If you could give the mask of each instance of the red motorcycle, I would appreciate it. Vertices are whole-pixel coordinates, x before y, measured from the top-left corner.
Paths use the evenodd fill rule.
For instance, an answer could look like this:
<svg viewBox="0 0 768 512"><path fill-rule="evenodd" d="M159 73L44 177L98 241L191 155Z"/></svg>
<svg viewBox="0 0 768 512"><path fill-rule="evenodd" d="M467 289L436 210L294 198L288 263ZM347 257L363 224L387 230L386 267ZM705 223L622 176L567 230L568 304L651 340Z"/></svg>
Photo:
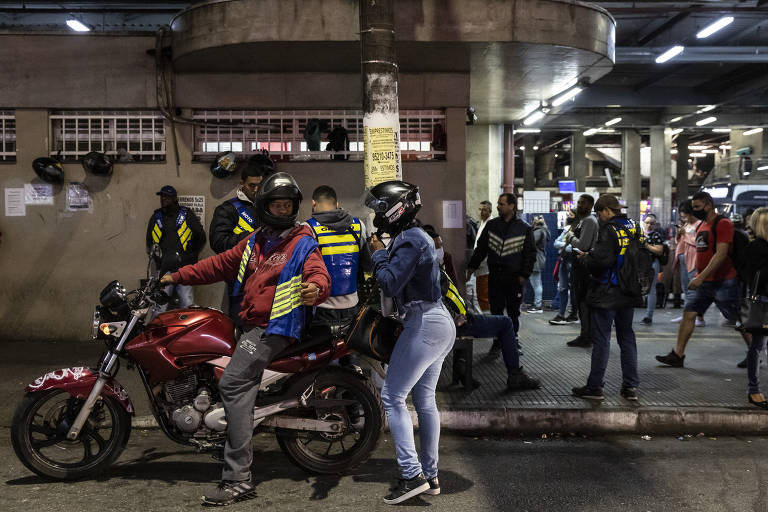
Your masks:
<svg viewBox="0 0 768 512"><path fill-rule="evenodd" d="M71 367L44 374L29 385L13 419L11 432L14 451L27 468L41 476L61 480L75 479L100 473L117 459L128 442L134 410L128 393L115 379L122 359L138 372L146 390L155 420L166 435L175 442L196 447L199 451L222 450L226 437L227 422L218 391L218 382L236 346L233 322L217 309L193 308L160 312L169 298L161 291L156 278L149 278L143 287L128 293L116 280L103 289L93 320L94 339L103 339L107 347L95 368ZM369 378L358 371L328 364L351 352L343 335L327 327L310 329L308 335L279 354L265 372L253 416L255 429L272 429L282 450L293 463L310 473L337 474L364 462L375 448L384 423L378 393Z"/></svg>

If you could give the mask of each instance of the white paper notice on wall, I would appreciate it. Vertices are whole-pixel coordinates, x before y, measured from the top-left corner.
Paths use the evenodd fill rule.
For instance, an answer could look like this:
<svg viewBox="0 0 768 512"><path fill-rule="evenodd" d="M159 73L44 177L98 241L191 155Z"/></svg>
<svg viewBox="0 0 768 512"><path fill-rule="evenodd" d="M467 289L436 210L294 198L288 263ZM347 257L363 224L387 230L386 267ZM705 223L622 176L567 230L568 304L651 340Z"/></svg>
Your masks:
<svg viewBox="0 0 768 512"><path fill-rule="evenodd" d="M66 210L71 212L82 211L92 212L92 204L87 187L83 183L73 182L67 185L66 198Z"/></svg>
<svg viewBox="0 0 768 512"><path fill-rule="evenodd" d="M442 227L447 229L454 228L464 228L463 215L463 201L459 200L442 200L443 212L443 220Z"/></svg>
<svg viewBox="0 0 768 512"><path fill-rule="evenodd" d="M192 210L200 220L201 224L205 226L205 195L178 195L178 201L180 206L184 206Z"/></svg>
<svg viewBox="0 0 768 512"><path fill-rule="evenodd" d="M54 203L53 185L46 183L38 183L34 184L24 184L24 201L26 205L53 205Z"/></svg>
<svg viewBox="0 0 768 512"><path fill-rule="evenodd" d="M24 188L5 188L5 192L4 196L5 200L5 216L26 216L26 208L24 202Z"/></svg>

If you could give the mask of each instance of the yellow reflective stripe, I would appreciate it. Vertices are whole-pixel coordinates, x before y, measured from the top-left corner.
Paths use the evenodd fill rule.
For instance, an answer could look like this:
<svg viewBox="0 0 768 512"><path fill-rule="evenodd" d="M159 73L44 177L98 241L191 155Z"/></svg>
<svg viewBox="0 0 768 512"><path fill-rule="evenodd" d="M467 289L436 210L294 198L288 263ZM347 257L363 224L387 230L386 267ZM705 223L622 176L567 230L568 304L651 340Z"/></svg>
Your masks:
<svg viewBox="0 0 768 512"><path fill-rule="evenodd" d="M302 305L300 297L296 297L290 304L280 308L281 309L273 309L270 316L270 320L281 317L289 313L293 310Z"/></svg>
<svg viewBox="0 0 768 512"><path fill-rule="evenodd" d="M290 280L277 286L276 289L275 295L273 300L273 304L277 304L282 301L288 295L296 288L300 288L302 276L300 273L299 275L295 276Z"/></svg>
<svg viewBox="0 0 768 512"><path fill-rule="evenodd" d="M343 234L341 235L324 235L318 237L318 242L321 246L326 244L339 243L344 243L357 244L357 241L352 234Z"/></svg>
<svg viewBox="0 0 768 512"><path fill-rule="evenodd" d="M153 229L152 236L155 243L159 243L161 238Z"/></svg>
<svg viewBox="0 0 768 512"><path fill-rule="evenodd" d="M240 229L242 233L243 232L253 232L254 229L241 217L240 217L238 221L238 223L235 229Z"/></svg>
<svg viewBox="0 0 768 512"><path fill-rule="evenodd" d="M446 297L448 297L456 306L461 314L466 314L466 309L462 300L452 292L449 289L446 293Z"/></svg>
<svg viewBox="0 0 768 512"><path fill-rule="evenodd" d="M319 225L314 227L313 226L314 231L319 234L324 233L334 233L338 232L326 226ZM353 231L358 232L361 230L361 226L358 222L349 226Z"/></svg>
<svg viewBox="0 0 768 512"><path fill-rule="evenodd" d="M233 230L233 233L238 235L242 233L243 231L243 230L236 226L235 227Z"/></svg>
<svg viewBox="0 0 768 512"><path fill-rule="evenodd" d="M343 245L341 246L325 246L321 247L321 251L322 255L330 255L348 253L354 253L359 252L359 245Z"/></svg>
<svg viewBox="0 0 768 512"><path fill-rule="evenodd" d="M153 228L152 232L153 236L155 239L155 241L159 241L159 240L162 236L162 231L159 225L156 223Z"/></svg>
<svg viewBox="0 0 768 512"><path fill-rule="evenodd" d="M248 261L249 261L251 252L251 248L249 244L246 244L241 261L238 273L237 280L238 282L242 282L247 265Z"/></svg>

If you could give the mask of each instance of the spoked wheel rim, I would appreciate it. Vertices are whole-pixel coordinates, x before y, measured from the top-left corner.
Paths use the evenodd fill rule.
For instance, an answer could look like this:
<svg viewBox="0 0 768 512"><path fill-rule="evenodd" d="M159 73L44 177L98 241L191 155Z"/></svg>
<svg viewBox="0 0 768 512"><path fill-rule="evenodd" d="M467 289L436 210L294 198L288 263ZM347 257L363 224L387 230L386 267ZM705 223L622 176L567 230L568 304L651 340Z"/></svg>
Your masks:
<svg viewBox="0 0 768 512"><path fill-rule="evenodd" d="M49 395L35 406L28 418L25 440L30 453L41 463L50 467L64 470L69 469L85 470L98 465L112 452L113 446L117 441L117 412L110 401L98 400L84 425L78 438L73 441L66 439L66 434L85 401L73 397L64 391Z"/></svg>

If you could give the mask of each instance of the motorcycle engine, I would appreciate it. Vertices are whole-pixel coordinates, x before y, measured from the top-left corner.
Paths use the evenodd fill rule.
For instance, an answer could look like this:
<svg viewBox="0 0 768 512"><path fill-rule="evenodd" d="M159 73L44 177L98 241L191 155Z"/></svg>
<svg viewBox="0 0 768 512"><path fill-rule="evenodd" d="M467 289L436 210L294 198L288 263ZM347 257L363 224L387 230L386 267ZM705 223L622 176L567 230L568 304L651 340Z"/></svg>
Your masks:
<svg viewBox="0 0 768 512"><path fill-rule="evenodd" d="M174 380L165 383L164 390L166 400L175 407L170 414L171 422L181 431L187 433L195 433L201 428L204 414L211 408L212 400L210 390L200 383L195 372L190 370Z"/></svg>

